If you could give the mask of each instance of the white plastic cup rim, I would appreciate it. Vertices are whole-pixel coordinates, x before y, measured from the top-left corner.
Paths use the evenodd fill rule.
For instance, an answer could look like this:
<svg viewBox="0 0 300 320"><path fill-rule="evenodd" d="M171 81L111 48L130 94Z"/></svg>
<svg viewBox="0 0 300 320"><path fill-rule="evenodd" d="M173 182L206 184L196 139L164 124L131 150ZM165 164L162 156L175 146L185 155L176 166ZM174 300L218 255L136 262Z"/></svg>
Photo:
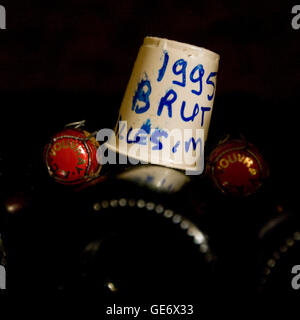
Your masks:
<svg viewBox="0 0 300 320"><path fill-rule="evenodd" d="M144 41L143 45L146 46L156 47L160 47L164 49L169 48L176 50L177 50L183 53L186 51L188 52L188 56L194 56L198 57L205 56L213 61L219 62L220 58L219 54L207 49L193 45L176 41L163 38L148 36L144 38Z"/></svg>

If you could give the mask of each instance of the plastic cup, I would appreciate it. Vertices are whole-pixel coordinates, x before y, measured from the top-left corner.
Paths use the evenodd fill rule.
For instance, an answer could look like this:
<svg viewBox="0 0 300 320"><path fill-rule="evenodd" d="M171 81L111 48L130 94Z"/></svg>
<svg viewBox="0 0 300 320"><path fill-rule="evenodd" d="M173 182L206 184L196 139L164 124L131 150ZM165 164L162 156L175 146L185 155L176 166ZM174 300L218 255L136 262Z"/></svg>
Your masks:
<svg viewBox="0 0 300 320"><path fill-rule="evenodd" d="M136 161L161 165L191 171L203 171L204 145L208 132L215 94L216 82L219 60L219 55L209 50L184 43L153 37L146 37L140 49L120 108L118 121L115 130L115 137L111 137L106 144L107 148Z"/></svg>

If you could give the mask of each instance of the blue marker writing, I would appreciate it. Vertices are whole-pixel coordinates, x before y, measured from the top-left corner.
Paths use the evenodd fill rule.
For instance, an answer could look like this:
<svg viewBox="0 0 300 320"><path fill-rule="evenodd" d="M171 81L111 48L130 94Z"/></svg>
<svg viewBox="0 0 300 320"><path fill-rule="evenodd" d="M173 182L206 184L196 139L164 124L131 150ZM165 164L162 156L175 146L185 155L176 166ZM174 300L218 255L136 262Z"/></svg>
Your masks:
<svg viewBox="0 0 300 320"><path fill-rule="evenodd" d="M172 69L174 74L177 75L182 75L182 80L181 82L174 80L173 79L173 83L180 86L185 87L186 83L186 74L187 62L183 59L177 60L174 64ZM179 69L177 68L179 65Z"/></svg>
<svg viewBox="0 0 300 320"><path fill-rule="evenodd" d="M160 82L163 78L168 64L169 58L168 52L166 51L164 51L164 60L163 65L160 70L159 69L157 81Z"/></svg>
<svg viewBox="0 0 300 320"><path fill-rule="evenodd" d="M146 112L150 107L149 97L151 93L151 86L150 81L146 79L147 80L142 80L138 83L138 87L133 98L132 106L132 110L133 110L138 114ZM138 102L143 102L145 105L143 107L139 107Z"/></svg>
<svg viewBox="0 0 300 320"><path fill-rule="evenodd" d="M193 90L191 90L191 92L199 96L202 92L202 79L205 72L203 66L200 64L199 64L192 70L190 76L190 80L194 83L200 82L199 83L199 91ZM194 77L197 71L198 71L198 77Z"/></svg>
<svg viewBox="0 0 300 320"><path fill-rule="evenodd" d="M191 139L190 137L189 141L186 141L185 144L185 151L188 152L190 148L191 142L193 146L193 150L195 150L197 146L198 142L200 146L200 150L202 150L202 140L200 137L196 142L193 136Z"/></svg>
<svg viewBox="0 0 300 320"><path fill-rule="evenodd" d="M163 147L162 143L159 139L160 137L164 137L166 138L168 137L168 133L167 132L163 130L155 129L155 130L152 134L150 138L150 141L155 144L152 148L152 150L161 150Z"/></svg>
<svg viewBox="0 0 300 320"><path fill-rule="evenodd" d="M206 81L206 82L208 85L212 85L213 87L213 91L212 95L207 95L208 100L211 101L213 99L215 91L215 83L209 79L212 77L215 77L217 74L217 72L211 72Z"/></svg>
<svg viewBox="0 0 300 320"><path fill-rule="evenodd" d="M177 143L173 146L172 151L174 153L178 152L177 151L178 146L179 148L180 142L179 140L178 142L175 142Z"/></svg>
<svg viewBox="0 0 300 320"><path fill-rule="evenodd" d="M168 109L168 114L171 119L172 117L172 103L177 100L177 95L175 91L172 89L170 89L166 94L165 96L161 98L158 109L157 114L159 116L160 116L164 107L167 107ZM171 95L171 99L170 97Z"/></svg>
<svg viewBox="0 0 300 320"><path fill-rule="evenodd" d="M184 112L186 103L184 100L182 103L181 110L181 114L180 112L182 120L186 122L190 121L194 121L195 118L198 114L200 109L199 108L198 104L196 102L195 108L194 106L193 114L189 117L185 117Z"/></svg>
<svg viewBox="0 0 300 320"><path fill-rule="evenodd" d="M140 141L140 137L139 136L135 136L135 140L131 140L130 137L129 137L133 129L132 127L128 130L127 137L127 143L129 144L134 143L138 143Z"/></svg>
<svg viewBox="0 0 300 320"><path fill-rule="evenodd" d="M145 123L144 122L141 128L142 129L147 133L150 134L151 128L151 124L150 119L147 119Z"/></svg>

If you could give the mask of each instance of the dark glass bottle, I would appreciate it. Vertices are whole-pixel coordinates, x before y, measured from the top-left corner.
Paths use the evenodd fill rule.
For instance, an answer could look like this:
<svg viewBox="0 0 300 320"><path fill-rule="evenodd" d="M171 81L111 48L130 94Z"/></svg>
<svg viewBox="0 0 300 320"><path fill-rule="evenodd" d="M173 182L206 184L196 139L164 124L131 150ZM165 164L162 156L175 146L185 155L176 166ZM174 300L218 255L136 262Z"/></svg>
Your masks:
<svg viewBox="0 0 300 320"><path fill-rule="evenodd" d="M205 219L198 218L194 219L197 215L189 198L190 179L180 171L163 167L150 165L143 165L130 167L117 172L104 182L88 187L78 193L72 207L78 220L74 230L77 236L77 251L70 266L72 272L66 275L63 288L79 288L99 293L103 297L112 299L157 297L198 298L214 290L213 268L215 260L207 237Z"/></svg>
<svg viewBox="0 0 300 320"><path fill-rule="evenodd" d="M259 280L258 287L258 291L266 295L271 295L284 296L287 294L300 294L300 262L299 258L300 246L300 220L297 210L293 209L287 209L281 206L278 206L272 218L267 221L261 229L259 233L259 272L258 276Z"/></svg>
<svg viewBox="0 0 300 320"><path fill-rule="evenodd" d="M242 134L230 131L230 133L215 139L218 143L207 145L206 153L206 170L205 174L206 184L206 208L208 224L211 228L210 234L213 239L218 260L218 268L219 290L226 294L231 294L235 297L245 293L255 295L256 291L255 283L256 279L257 257L257 230L268 218L273 199L268 165L257 147L246 139ZM205 179L200 178L199 184Z"/></svg>
<svg viewBox="0 0 300 320"><path fill-rule="evenodd" d="M95 293L106 299L116 299L150 297L190 297L195 300L202 296L214 291L214 274L215 257L212 252L207 234L209 230L206 220L199 212L195 205L196 192L190 178L180 171L158 166L143 165L139 166L103 168L105 173L100 180L92 182L82 188L58 187L46 173L39 179L37 188L22 188L22 192L15 192L5 195L0 212L4 222L4 238L8 254L9 274L8 285L11 290L82 290Z"/></svg>

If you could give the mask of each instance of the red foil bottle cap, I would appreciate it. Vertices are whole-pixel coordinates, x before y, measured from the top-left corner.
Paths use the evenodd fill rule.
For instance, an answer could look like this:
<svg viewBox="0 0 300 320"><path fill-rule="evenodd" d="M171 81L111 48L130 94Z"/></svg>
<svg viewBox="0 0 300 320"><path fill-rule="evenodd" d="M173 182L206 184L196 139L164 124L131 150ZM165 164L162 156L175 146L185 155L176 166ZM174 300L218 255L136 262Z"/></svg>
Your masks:
<svg viewBox="0 0 300 320"><path fill-rule="evenodd" d="M215 148L209 156L207 167L207 171L217 187L224 193L235 195L241 195L246 196L252 194L261 186L263 181L269 174L268 166L265 162L262 156L258 150L254 145L243 140L228 140Z"/></svg>
<svg viewBox="0 0 300 320"><path fill-rule="evenodd" d="M97 161L96 155L99 145L93 136L92 138L89 132L80 129L66 128L51 138L50 143L46 144L44 156L47 168L50 175L58 182L64 184L70 184L72 185L84 183L98 176L101 167Z"/></svg>

